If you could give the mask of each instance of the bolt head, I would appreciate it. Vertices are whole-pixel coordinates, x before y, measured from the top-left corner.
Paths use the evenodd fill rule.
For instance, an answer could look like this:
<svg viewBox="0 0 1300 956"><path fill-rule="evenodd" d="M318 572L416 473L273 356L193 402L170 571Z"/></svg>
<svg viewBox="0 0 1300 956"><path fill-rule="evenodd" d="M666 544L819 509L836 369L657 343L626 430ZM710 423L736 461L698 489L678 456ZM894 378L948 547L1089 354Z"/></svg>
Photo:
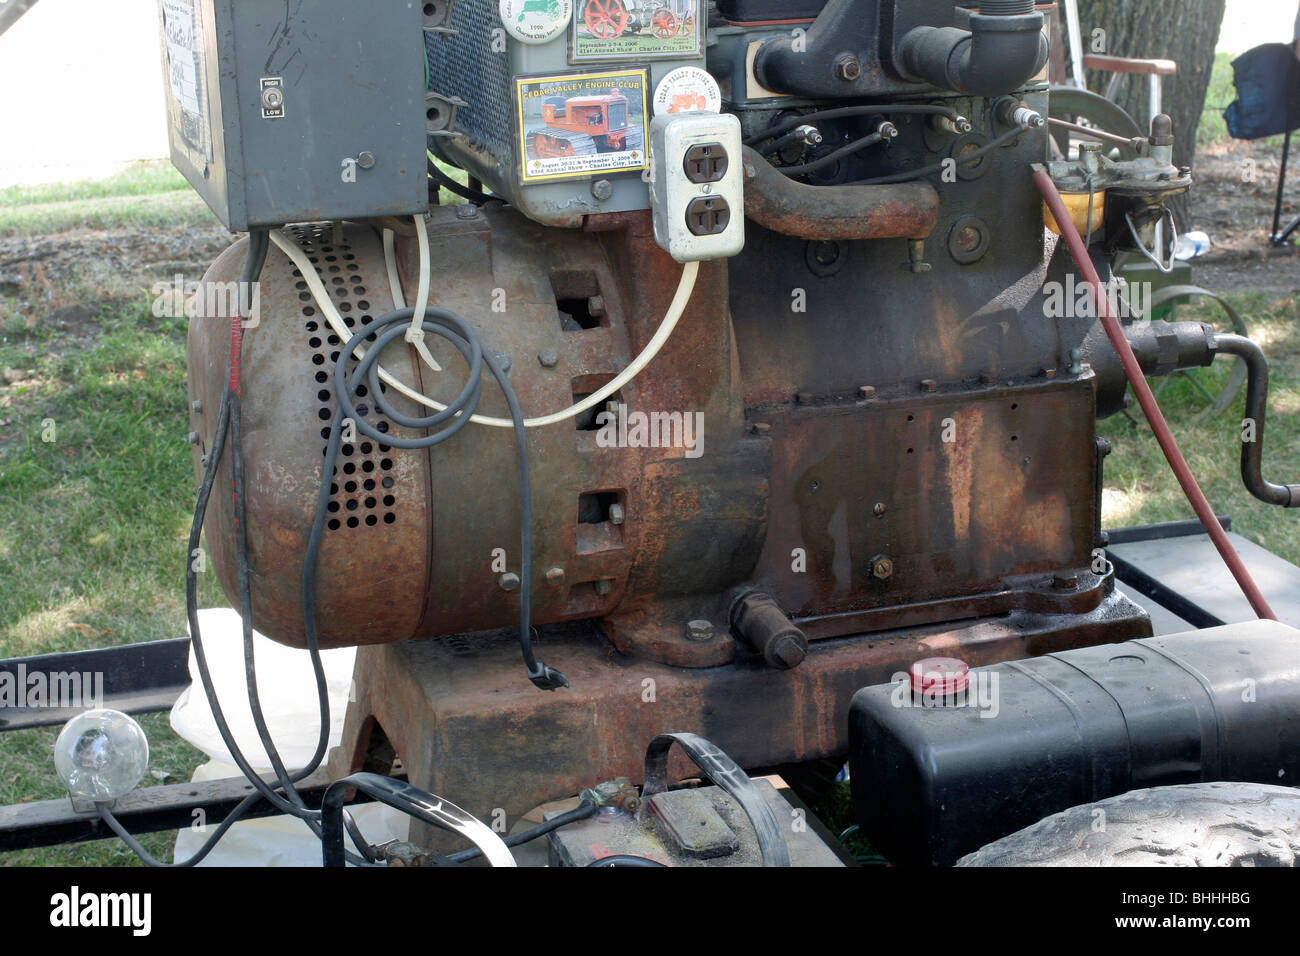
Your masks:
<svg viewBox="0 0 1300 956"><path fill-rule="evenodd" d="M565 577L565 572L563 568L557 567L553 567L546 572L545 578L548 584L552 586L560 586L564 583Z"/></svg>
<svg viewBox="0 0 1300 956"><path fill-rule="evenodd" d="M545 368L554 368L558 363L558 355L556 351L552 349L544 349L537 354L538 362Z"/></svg>
<svg viewBox="0 0 1300 956"><path fill-rule="evenodd" d="M199 435L196 431L192 431L188 433L187 439L188 443L193 444L198 444L200 439Z"/></svg>
<svg viewBox="0 0 1300 956"><path fill-rule="evenodd" d="M861 64L857 57L847 53L839 55L835 65L836 75L842 80L848 82L856 81L861 76Z"/></svg>
<svg viewBox="0 0 1300 956"><path fill-rule="evenodd" d="M714 627L711 621L703 619L695 619L687 622L686 629L686 636L688 640L699 642L707 641L713 638L714 634Z"/></svg>
<svg viewBox="0 0 1300 956"><path fill-rule="evenodd" d="M873 508L873 514L877 517L883 517L887 511L887 507L884 502L876 502Z"/></svg>
<svg viewBox="0 0 1300 956"><path fill-rule="evenodd" d="M464 204L456 207L456 218L463 220L475 219L478 215L478 208L472 204Z"/></svg>
<svg viewBox="0 0 1300 956"><path fill-rule="evenodd" d="M923 391L930 393L936 392L938 386L936 380L930 379L925 379L921 381L921 387Z"/></svg>
<svg viewBox="0 0 1300 956"><path fill-rule="evenodd" d="M622 505L618 503L612 503L609 508L609 519L612 524L619 525L623 524L625 518L624 509Z"/></svg>
<svg viewBox="0 0 1300 956"><path fill-rule="evenodd" d="M873 560L872 565L872 576L879 580L887 580L892 576L894 568L891 558L881 556Z"/></svg>
<svg viewBox="0 0 1300 956"><path fill-rule="evenodd" d="M593 182L590 187L592 196L596 199L602 201L607 200L612 197L613 187L612 182L606 179L601 179Z"/></svg>
<svg viewBox="0 0 1300 956"><path fill-rule="evenodd" d="M860 399L870 400L875 398L876 394L876 387L868 385L859 386L858 392Z"/></svg>
<svg viewBox="0 0 1300 956"><path fill-rule="evenodd" d="M801 391L796 394L796 401L800 404L805 405L812 404L814 397L811 392Z"/></svg>
<svg viewBox="0 0 1300 956"><path fill-rule="evenodd" d="M595 590L598 595L605 596L612 592L613 585L613 581L609 579L601 579L595 582Z"/></svg>
<svg viewBox="0 0 1300 956"><path fill-rule="evenodd" d="M518 575L512 572L507 572L500 575L498 579L498 583L501 588L506 591L514 591L518 589L520 585L520 579Z"/></svg>
<svg viewBox="0 0 1300 956"><path fill-rule="evenodd" d="M196 413L202 412L203 406L202 401L196 399L191 402L191 410Z"/></svg>
<svg viewBox="0 0 1300 956"><path fill-rule="evenodd" d="M361 151L357 158L357 166L362 169L372 169L375 165L375 156L369 151Z"/></svg>

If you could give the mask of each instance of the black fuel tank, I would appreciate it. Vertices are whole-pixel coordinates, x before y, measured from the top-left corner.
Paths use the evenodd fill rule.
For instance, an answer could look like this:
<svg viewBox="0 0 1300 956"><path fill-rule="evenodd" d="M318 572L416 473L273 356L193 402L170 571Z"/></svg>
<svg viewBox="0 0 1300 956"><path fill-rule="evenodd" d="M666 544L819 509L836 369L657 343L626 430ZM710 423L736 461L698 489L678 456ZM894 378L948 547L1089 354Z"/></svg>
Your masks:
<svg viewBox="0 0 1300 956"><path fill-rule="evenodd" d="M850 707L850 759L854 808L863 832L893 863L948 866L967 853L1061 810L1140 788L1203 781L1247 781L1285 785L1300 784L1300 632L1278 622L1259 621L1081 649L970 670L967 690L951 697L915 694L908 680L865 688L855 694Z"/></svg>

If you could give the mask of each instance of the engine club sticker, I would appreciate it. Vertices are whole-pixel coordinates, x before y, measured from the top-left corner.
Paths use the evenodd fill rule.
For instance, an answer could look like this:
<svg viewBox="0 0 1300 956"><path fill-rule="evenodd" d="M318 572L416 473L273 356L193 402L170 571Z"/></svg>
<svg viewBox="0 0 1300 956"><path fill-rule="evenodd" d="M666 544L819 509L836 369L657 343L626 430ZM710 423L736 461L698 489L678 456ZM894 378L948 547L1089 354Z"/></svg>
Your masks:
<svg viewBox="0 0 1300 956"><path fill-rule="evenodd" d="M645 70L625 70L596 73L519 77L514 80L522 165L521 178L524 183L580 178L596 175L641 170L648 166L646 143L648 77Z"/></svg>
<svg viewBox="0 0 1300 956"><path fill-rule="evenodd" d="M721 112L721 95L719 86L710 73L699 67L687 66L673 70L662 78L655 89L653 100L653 114L705 111Z"/></svg>
<svg viewBox="0 0 1300 956"><path fill-rule="evenodd" d="M573 0L499 0L499 15L506 30L516 39L527 44L541 44L549 41L562 33L571 20Z"/></svg>
<svg viewBox="0 0 1300 956"><path fill-rule="evenodd" d="M700 10L705 0L575 0L569 60L575 63L598 60L624 59L687 58L703 55Z"/></svg>

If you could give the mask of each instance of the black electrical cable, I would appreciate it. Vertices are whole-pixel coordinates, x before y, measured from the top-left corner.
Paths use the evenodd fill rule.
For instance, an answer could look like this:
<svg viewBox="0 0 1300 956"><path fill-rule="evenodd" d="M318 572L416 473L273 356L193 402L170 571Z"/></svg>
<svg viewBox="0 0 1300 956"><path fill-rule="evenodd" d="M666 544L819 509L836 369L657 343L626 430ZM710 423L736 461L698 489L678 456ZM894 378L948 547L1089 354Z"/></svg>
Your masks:
<svg viewBox="0 0 1300 956"><path fill-rule="evenodd" d="M753 146L762 140L781 135L802 125L816 125L812 121L828 120L875 114L904 114L943 115L955 120L961 115L955 110L944 106L917 104L868 104L815 111L789 118L743 140L744 145Z"/></svg>
<svg viewBox="0 0 1300 956"><path fill-rule="evenodd" d="M600 808L594 801L584 800L578 807L554 817L530 829L505 837L504 842L510 848L530 842L564 826L595 816ZM483 852L476 847L449 854L446 858L454 863L460 864L481 856Z"/></svg>
<svg viewBox="0 0 1300 956"><path fill-rule="evenodd" d="M100 816L114 833L144 862L150 867L165 868L185 868L194 866L207 856L230 827L250 808L263 798L260 794L252 794L242 800L221 823L214 832L197 851L184 861L170 863L161 861L154 857L127 831L105 803L95 803L96 809Z"/></svg>
<svg viewBox="0 0 1300 956"><path fill-rule="evenodd" d="M907 182L942 171L947 160L905 172L856 181L844 185L877 185ZM1028 125L1022 125L1006 132L997 137L984 146L969 153L952 158L959 165L965 165L979 159L1031 129Z"/></svg>
<svg viewBox="0 0 1300 956"><path fill-rule="evenodd" d="M193 558L199 549L206 512L235 408L240 374L240 353L245 294L260 277L269 246L267 230L255 230L249 233L247 252L240 278L241 309L232 319L232 342L228 366L227 387L220 406L212 445L209 449L206 468L198 492L186 559L186 606L197 669L218 730L236 763L258 792L247 797L228 815L216 832L191 859L179 864L164 864L152 857L121 825L106 807L99 807L100 815L136 855L151 866L190 866L205 857L217 841L258 799L265 799L282 812L303 819L319 836L319 826L307 817L314 811L303 811L301 799L292 788L292 783L309 776L320 763L328 743L328 699L318 647L311 647L322 713L321 738L315 757L303 769L287 777L286 789L293 792L296 802L281 796L253 770L235 741L219 702L207 660L198 619L197 594L197 572ZM242 485L236 482L237 504L242 500ZM262 736L269 752L275 749L268 736ZM352 862L364 864L365 860L349 853ZM251 630L249 616L245 612L245 628ZM238 472L243 473L241 454ZM238 446L232 429L232 444Z"/></svg>
<svg viewBox="0 0 1300 956"><path fill-rule="evenodd" d="M329 488L345 419L354 422L355 428L377 442L399 448L422 449L444 442L468 423L481 397L483 364L493 374L507 402L515 434L519 475L521 524L520 647L530 681L540 689L552 690L569 685L564 674L536 660L532 647L530 617L530 589L532 573L532 508L528 447L523 413L510 380L491 355L484 351L474 329L455 312L428 307L422 328L451 341L469 365L468 377L460 394L443 410L427 417L408 417L389 405L378 377L378 359L386 345L406 333L415 310L409 307L384 315L368 326L368 335L354 335L341 346L334 373L339 406L332 425L325 458L316 515L305 556L302 587L305 623L310 641L315 639L314 588L315 565L330 495ZM405 438L383 432L357 413L352 399L362 378L367 379L378 410L391 421L408 428L426 430L451 420L445 427L419 438ZM348 362L364 339L374 339L355 369L348 372Z"/></svg>
<svg viewBox="0 0 1300 956"><path fill-rule="evenodd" d="M432 158L426 156L429 177L452 193L476 205L482 205L489 201L497 198L481 191L472 189L460 183L448 176L440 169Z"/></svg>
<svg viewBox="0 0 1300 956"><path fill-rule="evenodd" d="M805 134L799 126L774 141L762 145L757 151L764 156L779 152L792 145L798 144L811 146L816 145L820 142L820 131L818 131L818 142L808 142Z"/></svg>
<svg viewBox="0 0 1300 956"><path fill-rule="evenodd" d="M843 158L882 141L884 137L879 131L853 141L838 149L826 155L806 163L792 166L778 167L779 171L788 176L798 176L808 174L831 165Z"/></svg>

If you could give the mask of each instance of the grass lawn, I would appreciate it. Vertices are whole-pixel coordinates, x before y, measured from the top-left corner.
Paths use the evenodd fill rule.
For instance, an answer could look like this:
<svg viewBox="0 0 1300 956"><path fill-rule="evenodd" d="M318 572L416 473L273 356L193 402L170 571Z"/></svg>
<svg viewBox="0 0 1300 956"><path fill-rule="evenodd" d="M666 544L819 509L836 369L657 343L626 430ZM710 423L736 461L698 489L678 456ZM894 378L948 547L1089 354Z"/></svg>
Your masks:
<svg viewBox="0 0 1300 956"><path fill-rule="evenodd" d="M145 297L120 294L104 301L90 339L71 337L0 300L0 658L176 637L184 634L184 561L194 490L188 445L183 320L155 318ZM0 190L0 236L50 237L85 229L146 228L173 230L214 221L204 205L170 166L155 162L98 182ZM1215 420L1198 420L1204 401L1190 381L1175 378L1162 393L1161 403L1189 461L1216 510L1233 516L1235 529L1290 560L1300 564L1300 517L1253 500L1241 487L1238 471L1241 401ZM1288 295L1245 294L1232 297L1272 361L1272 386L1265 449L1265 475L1275 481L1300 481L1300 302L1295 291ZM1193 516L1144 422L1116 415L1097 426L1115 448L1106 465L1105 523L1110 528ZM50 759L57 728L0 734L0 804L64 796ZM171 732L164 713L142 719L152 745L151 770L143 785L186 780L203 757ZM119 842L111 841L0 854L1 865L132 865L137 861ZM1231 100L1228 58L1220 57L1211 85L1201 143L1222 138L1222 121L1214 110ZM846 794L842 787L824 804L832 828L847 827ZM211 574L200 577L200 607L225 603ZM1213 306L1184 307L1176 318L1218 321ZM1196 375L1211 391L1230 373L1225 363ZM155 855L169 854L170 834L143 840Z"/></svg>

